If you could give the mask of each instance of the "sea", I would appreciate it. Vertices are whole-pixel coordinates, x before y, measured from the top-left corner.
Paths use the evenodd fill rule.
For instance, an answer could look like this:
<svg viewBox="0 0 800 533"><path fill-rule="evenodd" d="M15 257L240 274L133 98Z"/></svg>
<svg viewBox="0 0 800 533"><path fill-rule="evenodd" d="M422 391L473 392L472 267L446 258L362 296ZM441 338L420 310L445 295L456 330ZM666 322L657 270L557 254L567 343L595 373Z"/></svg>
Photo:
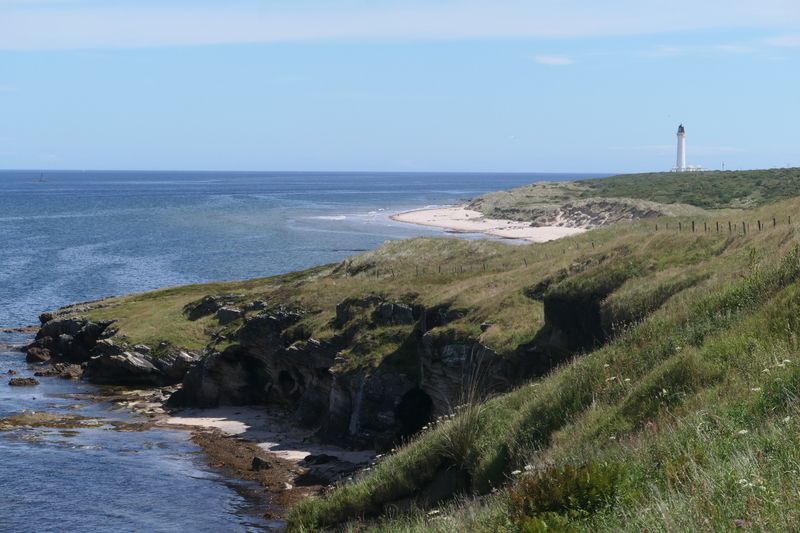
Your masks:
<svg viewBox="0 0 800 533"><path fill-rule="evenodd" d="M393 222L388 216L405 210L458 203L482 194L534 182L592 178L603 174L258 172L0 171L0 531L260 531L281 526L267 519L256 486L235 480L207 465L185 431L157 429L130 431L119 428L134 427L138 417L95 398L99 389L85 382L43 377L38 387L7 387L8 371L27 377L34 371L15 347L30 341L32 335L10 329L38 323L38 313L71 303L176 285L267 276L338 261L398 238L449 235L442 230ZM5 418L31 412L79 415L74 427L38 428L3 425Z"/></svg>

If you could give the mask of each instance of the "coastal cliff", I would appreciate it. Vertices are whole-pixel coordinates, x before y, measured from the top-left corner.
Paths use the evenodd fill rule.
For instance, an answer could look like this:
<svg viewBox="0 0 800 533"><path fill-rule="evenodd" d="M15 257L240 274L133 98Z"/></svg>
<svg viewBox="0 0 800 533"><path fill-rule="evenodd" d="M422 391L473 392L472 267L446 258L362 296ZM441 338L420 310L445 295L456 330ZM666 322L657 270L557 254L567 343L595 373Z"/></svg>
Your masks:
<svg viewBox="0 0 800 533"><path fill-rule="evenodd" d="M725 503L751 501L738 484L725 484L731 473L767 485L781 485L794 447L797 376L795 371L800 242L791 218L800 206L796 198L745 210L704 210L685 217L633 220L544 244L516 246L499 242L428 238L394 242L338 263L270 278L174 288L92 302L43 315L41 330L28 350L29 359L80 368L91 381L142 386L181 383L167 404L174 408L252 405L285 409L290 422L320 441L386 452L359 473L351 469L324 495L299 502L290 515L289 528L300 531L344 527L367 518L376 528L420 530L436 526L441 516L464 530L613 529L631 518L644 529L660 520L647 503L667 493L689 511L677 522L690 529L710 506L726 510L714 523L729 524L743 516L768 528L785 518L780 512ZM789 508L795 503L791 491L772 492ZM752 458L742 463L736 449Z"/></svg>

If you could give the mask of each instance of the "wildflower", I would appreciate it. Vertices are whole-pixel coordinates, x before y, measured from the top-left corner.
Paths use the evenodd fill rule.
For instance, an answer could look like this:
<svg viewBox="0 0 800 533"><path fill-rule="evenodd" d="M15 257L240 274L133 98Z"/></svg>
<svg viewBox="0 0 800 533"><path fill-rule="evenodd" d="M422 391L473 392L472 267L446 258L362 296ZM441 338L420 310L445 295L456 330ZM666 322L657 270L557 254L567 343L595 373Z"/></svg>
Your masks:
<svg viewBox="0 0 800 533"><path fill-rule="evenodd" d="M791 360L789 359L784 359L782 362L786 364L787 363L791 363Z"/></svg>
<svg viewBox="0 0 800 533"><path fill-rule="evenodd" d="M515 470L511 472L511 475L516 476L520 475L523 472L520 470Z"/></svg>
<svg viewBox="0 0 800 533"><path fill-rule="evenodd" d="M525 465L524 470L527 472L533 470L533 469L532 465L528 464L529 465Z"/></svg>
<svg viewBox="0 0 800 533"><path fill-rule="evenodd" d="M791 417L790 416L786 416L783 420L784 423L788 423L791 419Z"/></svg>
<svg viewBox="0 0 800 533"><path fill-rule="evenodd" d="M762 373L768 373L771 371L767 368L766 368L762 370Z"/></svg>
<svg viewBox="0 0 800 533"><path fill-rule="evenodd" d="M613 436L613 435L609 437L609 440L616 440L616 436Z"/></svg>
<svg viewBox="0 0 800 533"><path fill-rule="evenodd" d="M761 387L753 387L752 389L751 387L751 391L756 392L758 392L762 390Z"/></svg>
<svg viewBox="0 0 800 533"><path fill-rule="evenodd" d="M749 431L745 429L744 429L737 431L737 434L741 435L745 435L749 433Z"/></svg>
<svg viewBox="0 0 800 533"><path fill-rule="evenodd" d="M606 379L606 382L608 382L616 380L617 378L616 376L612 376L612 377Z"/></svg>
<svg viewBox="0 0 800 533"><path fill-rule="evenodd" d="M609 364L604 364L603 366L604 368L608 368L609 366Z"/></svg>
<svg viewBox="0 0 800 533"><path fill-rule="evenodd" d="M435 509L430 511L426 514L429 516L435 516L439 514L440 514L441 511L437 509Z"/></svg>
<svg viewBox="0 0 800 533"><path fill-rule="evenodd" d="M631 381L630 378L625 378L624 380L625 382L629 382Z"/></svg>

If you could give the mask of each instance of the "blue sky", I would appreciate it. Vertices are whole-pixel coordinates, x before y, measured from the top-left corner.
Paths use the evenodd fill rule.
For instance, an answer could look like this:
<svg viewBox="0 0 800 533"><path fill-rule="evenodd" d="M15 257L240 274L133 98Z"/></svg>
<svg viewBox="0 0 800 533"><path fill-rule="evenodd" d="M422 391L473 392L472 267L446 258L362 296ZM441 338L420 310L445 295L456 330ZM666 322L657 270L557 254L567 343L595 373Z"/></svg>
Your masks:
<svg viewBox="0 0 800 533"><path fill-rule="evenodd" d="M686 124L688 163L713 168L755 168L800 165L800 5L794 0L673 0L669 2L622 0L507 1L501 0L309 1L0 0L0 168L51 169L393 170L619 172L668 169L674 164L675 134L679 122Z"/></svg>

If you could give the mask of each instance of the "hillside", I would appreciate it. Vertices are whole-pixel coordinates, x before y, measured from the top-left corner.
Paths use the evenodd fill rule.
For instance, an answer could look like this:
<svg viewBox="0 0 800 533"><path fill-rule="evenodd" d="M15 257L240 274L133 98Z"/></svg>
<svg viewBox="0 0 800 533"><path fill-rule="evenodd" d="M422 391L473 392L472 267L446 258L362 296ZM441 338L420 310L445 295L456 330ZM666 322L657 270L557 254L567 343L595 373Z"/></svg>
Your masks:
<svg viewBox="0 0 800 533"><path fill-rule="evenodd" d="M176 348L202 353L202 361L190 369L173 405L276 404L290 408L298 424L314 429L320 438L383 451L373 466L322 495L300 503L289 516L291 530L476 531L653 531L724 530L743 527L759 530L796 529L800 524L794 479L798 469L800 370L796 370L800 320L800 243L793 220L800 206L798 197L770 204L767 200L792 193L793 178L776 171L786 190L774 188L766 177L746 195L760 206L740 210L742 195L732 190L713 206L705 189L681 189L700 174L682 175L660 205L684 205L688 216L624 222L545 244L518 246L492 241L422 239L394 242L336 264L260 280L180 287L86 304L61 311L60 319L82 316L98 324L112 319L110 345L151 345L154 360ZM561 184L576 199L591 187L603 194L645 195L660 176Z"/></svg>
<svg viewBox="0 0 800 533"><path fill-rule="evenodd" d="M590 227L627 220L665 216L698 216L709 210L735 210L755 207L800 195L800 168L742 171L709 171L705 172L629 174L598 179L567 182L537 183L511 190L487 194L472 201L468 207L479 211L489 218L531 221L538 225L564 225L578 227Z"/></svg>

